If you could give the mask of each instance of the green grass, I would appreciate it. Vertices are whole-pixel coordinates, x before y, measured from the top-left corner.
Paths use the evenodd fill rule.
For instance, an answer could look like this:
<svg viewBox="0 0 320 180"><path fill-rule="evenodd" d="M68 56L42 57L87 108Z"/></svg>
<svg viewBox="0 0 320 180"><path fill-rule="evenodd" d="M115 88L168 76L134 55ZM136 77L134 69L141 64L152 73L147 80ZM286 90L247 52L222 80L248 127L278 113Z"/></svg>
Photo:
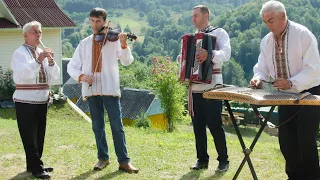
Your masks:
<svg viewBox="0 0 320 180"><path fill-rule="evenodd" d="M196 179L214 179L231 180L238 167L243 158L243 154L237 137L232 127L226 127L227 137L227 141L230 163L230 170L223 174L217 174L213 171L219 163L215 160L217 156L211 136L208 139L208 152L211 158L208 170L198 171L190 171L188 167L196 162L195 146L193 133L191 127L187 125L179 125L177 130L172 133L166 133L162 131L137 129L133 127L125 127L127 142L127 146L131 162L137 167L141 169L138 174L130 174L119 172L116 157L114 150L109 124L107 124L107 135L111 160L111 164L105 169L99 172L93 172L92 169L97 160L95 142L91 128L91 124L82 119L75 113L67 105L57 105L49 109L44 153L42 159L46 165L53 166L52 179L140 179L179 179L183 180ZM0 179L32 179L31 175L25 172L25 159L24 152L19 135L14 113L14 110L0 109ZM284 160L280 152L277 138L263 133L251 155L251 159L253 163L259 179L286 179L286 175L284 171ZM249 146L257 129L251 128L241 127L245 142ZM239 179L252 179L250 171L246 163L241 173Z"/></svg>
<svg viewBox="0 0 320 180"><path fill-rule="evenodd" d="M123 13L123 16L119 17L108 17L108 18L111 22L111 26L115 28L118 23L120 24L122 29L123 29L128 25L133 33L137 35L139 41L142 42L143 42L144 38L144 33L140 32L143 27L147 27L149 26L146 19L146 15L142 18L139 17L139 13L134 10L135 9L129 8L131 9L116 9L115 11Z"/></svg>

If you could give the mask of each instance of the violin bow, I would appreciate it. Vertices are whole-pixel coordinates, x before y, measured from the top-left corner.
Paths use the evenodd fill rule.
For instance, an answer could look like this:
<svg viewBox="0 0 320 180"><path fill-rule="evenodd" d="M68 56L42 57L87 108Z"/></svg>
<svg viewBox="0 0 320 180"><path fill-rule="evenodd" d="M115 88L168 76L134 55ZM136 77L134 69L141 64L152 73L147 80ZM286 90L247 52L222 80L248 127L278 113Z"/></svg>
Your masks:
<svg viewBox="0 0 320 180"><path fill-rule="evenodd" d="M109 25L111 21L108 21L108 23L104 30L106 35L105 36L103 40L101 45L100 52L97 63L95 67L94 72L92 72L92 74L93 76L96 71L100 61L102 53L102 50L103 46L107 39L107 35L109 30ZM91 83L88 88L89 89L92 85Z"/></svg>

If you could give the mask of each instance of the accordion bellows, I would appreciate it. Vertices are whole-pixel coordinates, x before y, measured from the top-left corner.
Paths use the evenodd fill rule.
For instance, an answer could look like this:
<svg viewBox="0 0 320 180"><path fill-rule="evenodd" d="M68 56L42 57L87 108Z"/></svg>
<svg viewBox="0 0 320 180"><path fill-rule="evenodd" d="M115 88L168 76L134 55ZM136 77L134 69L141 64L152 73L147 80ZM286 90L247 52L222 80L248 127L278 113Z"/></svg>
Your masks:
<svg viewBox="0 0 320 180"><path fill-rule="evenodd" d="M180 72L180 76L179 80L183 82L201 83L205 83L210 84L212 80L213 68L213 62L211 61L212 57L212 50L214 50L216 45L216 37L206 33L199 33L195 34L186 34L182 36L181 49L181 57ZM197 52L198 48L202 48L208 50L208 56L207 60L200 64L198 62L195 57Z"/></svg>

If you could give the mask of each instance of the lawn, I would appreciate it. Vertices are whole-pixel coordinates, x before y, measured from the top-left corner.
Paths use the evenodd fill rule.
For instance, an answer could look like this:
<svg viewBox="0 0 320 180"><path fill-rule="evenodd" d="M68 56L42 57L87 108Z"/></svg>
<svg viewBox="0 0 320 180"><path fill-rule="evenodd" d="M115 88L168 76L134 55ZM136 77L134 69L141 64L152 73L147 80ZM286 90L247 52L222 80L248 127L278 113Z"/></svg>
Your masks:
<svg viewBox="0 0 320 180"><path fill-rule="evenodd" d="M112 27L117 27L115 26L119 23L123 31L127 24L128 25L133 33L138 36L138 41L142 43L144 39L144 33L140 31L143 27L147 28L149 26L146 19L146 15L142 18L139 17L139 13L134 10L134 9L131 8L123 10L124 9L116 9L115 11L123 13L123 16L117 17L108 17L108 18L111 22Z"/></svg>
<svg viewBox="0 0 320 180"><path fill-rule="evenodd" d="M217 156L211 136L209 139L209 154L211 158L208 170L192 171L188 167L196 162L194 139L191 126L185 125L179 125L177 130L172 133L167 133L162 131L138 129L133 127L125 127L128 151L131 158L131 162L137 167L141 169L138 174L129 174L118 171L118 166L110 133L109 123L107 125L107 136L109 144L111 163L107 168L99 172L91 171L97 160L95 142L90 123L82 119L66 105L57 105L49 108L48 117L47 130L43 160L46 165L54 166L54 171L51 179L144 179L179 179L183 180L196 179L214 179L231 180L243 158L240 145L236 135L232 127L226 127L227 137L227 144L229 153L230 169L226 173L220 174L213 172L219 163L215 160ZM25 157L21 141L19 136L16 122L13 110L0 109L0 179L32 179L31 175L25 171ZM286 175L284 171L284 160L280 152L277 138L263 133L252 153L251 158L259 179L286 179ZM246 145L250 144L257 129L253 128L241 127ZM240 175L239 179L252 179L250 171L246 163Z"/></svg>

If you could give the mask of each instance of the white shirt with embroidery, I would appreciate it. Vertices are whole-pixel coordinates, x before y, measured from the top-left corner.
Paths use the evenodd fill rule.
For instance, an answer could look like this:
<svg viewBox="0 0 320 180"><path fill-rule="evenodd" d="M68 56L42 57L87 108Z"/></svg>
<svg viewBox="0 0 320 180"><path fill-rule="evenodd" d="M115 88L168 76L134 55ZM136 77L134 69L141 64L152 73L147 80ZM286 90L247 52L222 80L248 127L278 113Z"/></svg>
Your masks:
<svg viewBox="0 0 320 180"><path fill-rule="evenodd" d="M13 53L11 64L11 68L13 71L13 79L16 84L46 84L50 85L51 80L58 80L60 76L60 68L55 62L53 66L49 66L47 57L43 62L44 70L47 81L46 83L39 83L39 73L41 65L35 61L31 54L30 50L28 50L26 46L22 45ZM49 94L49 90L16 90L13 95L13 99L15 102L19 102L33 104L44 104L48 102ZM37 48L38 53L42 52L41 48Z"/></svg>
<svg viewBox="0 0 320 180"><path fill-rule="evenodd" d="M288 76L292 83L293 87L290 89L284 91L291 92L301 92L303 91L319 85L320 83L320 62L317 39L315 37L306 27L297 23L290 21L288 21L289 24L285 39L283 43L285 43L285 47L283 50L285 54L287 72L291 75ZM274 51L275 42L273 33L269 32L262 40L260 47L261 51L257 63L254 67L254 78L269 81L269 78L276 79L277 77L276 65Z"/></svg>
<svg viewBox="0 0 320 180"><path fill-rule="evenodd" d="M84 82L82 84L82 94L84 98L86 97L99 95L114 96L121 96L120 87L120 79L119 75L118 58L122 65L126 66L131 64L134 60L129 45L126 49L122 49L120 45L120 40L113 42L107 41L102 50L102 67L101 72L92 73L92 45L93 35L91 35L81 41L76 49L74 54L72 58L68 64L67 70L70 76L77 81L81 74L88 75L94 75L94 80L91 87L89 87L89 84Z"/></svg>

